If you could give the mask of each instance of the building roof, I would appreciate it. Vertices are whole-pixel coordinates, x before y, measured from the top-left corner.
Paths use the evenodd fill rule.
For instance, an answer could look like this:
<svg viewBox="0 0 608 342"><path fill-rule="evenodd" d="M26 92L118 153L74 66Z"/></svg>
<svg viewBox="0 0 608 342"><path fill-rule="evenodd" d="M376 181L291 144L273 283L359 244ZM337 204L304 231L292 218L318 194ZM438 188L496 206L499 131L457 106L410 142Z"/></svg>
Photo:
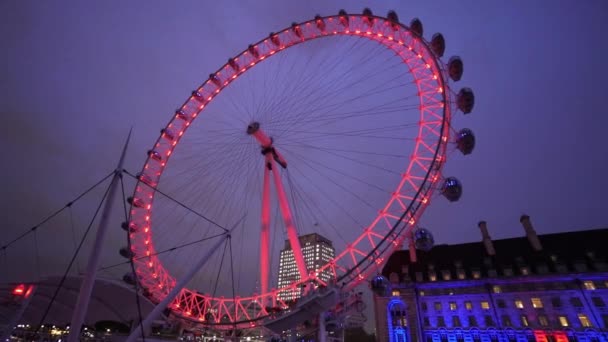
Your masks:
<svg viewBox="0 0 608 342"><path fill-rule="evenodd" d="M522 268L527 267L529 273L556 273L590 271L608 271L608 229L598 229L572 232L538 235L543 248L540 252L534 251L526 236L492 241L496 252L494 256L488 255L482 242L476 242L452 245L445 244L436 246L427 252L417 250L417 263L411 263L408 249L397 251L391 255L382 272L384 276L389 277L393 272L403 277L402 281L429 281L429 271L435 271L438 280L442 278L442 271L451 271L451 276L455 278L458 270L466 272L466 277L470 278L472 272L480 272L481 277L509 276L505 269L513 269L513 275L522 275ZM416 279L416 272L422 273L423 279Z"/></svg>
<svg viewBox="0 0 608 342"><path fill-rule="evenodd" d="M138 317L135 293L132 287L127 286L120 282L111 280L96 279L88 311L85 317L85 325L94 325L97 321L108 320L126 323ZM68 277L65 281L43 323L62 325L69 324L75 307L81 283L83 277ZM18 323L38 325L48 306L60 281L60 277L51 277L37 283L30 302ZM18 310L19 301L14 298L12 292L16 284L1 284L0 289L0 326L6 325ZM144 318L155 307L150 301L140 296L142 314Z"/></svg>

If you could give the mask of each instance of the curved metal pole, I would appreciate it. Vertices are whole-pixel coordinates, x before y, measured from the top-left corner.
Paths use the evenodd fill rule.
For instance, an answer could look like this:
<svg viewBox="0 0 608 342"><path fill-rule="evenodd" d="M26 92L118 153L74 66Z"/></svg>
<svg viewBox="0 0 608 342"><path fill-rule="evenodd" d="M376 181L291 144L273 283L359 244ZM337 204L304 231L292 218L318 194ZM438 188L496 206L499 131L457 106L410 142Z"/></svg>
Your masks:
<svg viewBox="0 0 608 342"><path fill-rule="evenodd" d="M160 303L158 303L152 311L148 315L141 325L134 329L125 342L134 342L141 336L142 326L144 331L148 331L151 325L160 315L194 276L209 260L212 255L231 234L227 233L201 257L197 263L193 265L191 269L186 274L173 288Z"/></svg>
<svg viewBox="0 0 608 342"><path fill-rule="evenodd" d="M91 254L89 259L86 273L80 288L77 301L70 324L71 330L68 336L67 342L78 342L80 339L81 329L89 304L100 260L99 260L111 214L114 202L115 193L119 184L119 180L122 175L122 170L125 157L131 134L131 129L123 148L122 153L112 179L102 214Z"/></svg>

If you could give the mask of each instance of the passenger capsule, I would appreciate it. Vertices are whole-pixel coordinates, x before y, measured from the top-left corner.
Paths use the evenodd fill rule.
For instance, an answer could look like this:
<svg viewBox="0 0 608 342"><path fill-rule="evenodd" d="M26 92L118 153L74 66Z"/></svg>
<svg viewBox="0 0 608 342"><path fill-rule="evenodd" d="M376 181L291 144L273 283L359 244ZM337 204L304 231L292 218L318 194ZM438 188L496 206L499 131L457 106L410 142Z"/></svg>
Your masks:
<svg viewBox="0 0 608 342"><path fill-rule="evenodd" d="M458 56L455 56L451 57L448 63L448 73L450 77L453 81L458 81L461 79L463 72L463 63L460 57Z"/></svg>
<svg viewBox="0 0 608 342"><path fill-rule="evenodd" d="M410 23L410 29L416 36L421 37L423 36L423 27L422 23L418 18L414 18Z"/></svg>
<svg viewBox="0 0 608 342"><path fill-rule="evenodd" d="M161 129L161 136L166 139L170 141L173 141L175 138L174 134L170 131L166 129Z"/></svg>
<svg viewBox="0 0 608 342"><path fill-rule="evenodd" d="M390 292L391 287L390 283L387 278L381 275L376 275L378 276L373 277L370 284L372 292L379 296L388 296Z"/></svg>
<svg viewBox="0 0 608 342"><path fill-rule="evenodd" d="M257 46L251 45L248 46L248 51L254 58L258 59L259 57L259 52Z"/></svg>
<svg viewBox="0 0 608 342"><path fill-rule="evenodd" d="M457 134L457 139L456 141L457 149L460 150L463 155L467 155L471 153L475 146L475 137L472 131L468 127L460 130Z"/></svg>
<svg viewBox="0 0 608 342"><path fill-rule="evenodd" d="M292 27L292 31L298 38L302 39L303 37L302 29L301 28L298 24L294 22L291 27Z"/></svg>
<svg viewBox="0 0 608 342"><path fill-rule="evenodd" d="M317 15L315 17L315 22L317 27L320 31L324 32L326 27L324 20L321 16Z"/></svg>
<svg viewBox="0 0 608 342"><path fill-rule="evenodd" d="M145 174L143 173L138 173L137 175L137 179L142 182L152 187L156 185L156 183L152 181L152 179Z"/></svg>
<svg viewBox="0 0 608 342"><path fill-rule="evenodd" d="M368 8L363 9L363 13L362 18L365 24L371 27L373 24L373 15L372 11Z"/></svg>
<svg viewBox="0 0 608 342"><path fill-rule="evenodd" d="M239 72L239 66L235 59L231 58L228 61L228 65L234 70L232 71Z"/></svg>
<svg viewBox="0 0 608 342"><path fill-rule="evenodd" d="M390 10L387 15L388 22L389 22L393 30L398 30L399 26L400 26L398 16L396 12L392 10Z"/></svg>
<svg viewBox="0 0 608 342"><path fill-rule="evenodd" d="M349 23L349 19L348 15L345 10L343 10L343 9L339 11L339 20L341 24L345 27L348 27Z"/></svg>
<svg viewBox="0 0 608 342"><path fill-rule="evenodd" d="M413 232L414 244L417 250L428 251L434 246L434 238L431 232L424 228L418 228Z"/></svg>
<svg viewBox="0 0 608 342"><path fill-rule="evenodd" d="M449 177L445 179L444 184L442 190L442 194L451 202L458 201L462 194L462 186L459 180L454 177Z"/></svg>
<svg viewBox="0 0 608 342"><path fill-rule="evenodd" d="M157 152L153 150L149 150L148 152L148 156L152 159L159 161L163 160L162 159L161 155Z"/></svg>
<svg viewBox="0 0 608 342"><path fill-rule="evenodd" d="M138 225L133 222L123 222L121 225L122 229L131 233L137 232L139 229Z"/></svg>
<svg viewBox="0 0 608 342"><path fill-rule="evenodd" d="M133 274L130 272L123 274L123 278L122 278L125 283L131 285L135 285L136 282L134 276L133 278Z"/></svg>
<svg viewBox="0 0 608 342"><path fill-rule="evenodd" d="M188 116L184 111L180 109L175 112L176 116L176 118L186 121L188 121Z"/></svg>
<svg viewBox="0 0 608 342"><path fill-rule="evenodd" d="M192 97L198 101L198 102L203 103L204 103L205 99L203 94L197 90L196 90L192 92Z"/></svg>
<svg viewBox="0 0 608 342"><path fill-rule="evenodd" d="M457 95L456 99L458 108L459 109L465 114L467 114L471 112L474 106L475 100L474 94L471 88L462 88Z"/></svg>
<svg viewBox="0 0 608 342"><path fill-rule="evenodd" d="M135 257L135 253L127 247L122 247L121 249L120 247L119 254L123 257L129 259Z"/></svg>
<svg viewBox="0 0 608 342"><path fill-rule="evenodd" d="M209 76L209 80L218 88L221 88L222 84L221 85L221 81L218 76L214 74L210 74Z"/></svg>
<svg viewBox="0 0 608 342"><path fill-rule="evenodd" d="M280 45L280 40L279 35L273 32L272 31L269 35L270 41L277 47L281 46Z"/></svg>
<svg viewBox="0 0 608 342"><path fill-rule="evenodd" d="M436 56L441 57L444 55L445 49L445 40L442 34L440 33L435 33L432 38L430 44L432 49Z"/></svg>
<svg viewBox="0 0 608 342"><path fill-rule="evenodd" d="M128 203L135 207L139 208L143 208L145 205L142 199L138 198L128 197L127 200Z"/></svg>

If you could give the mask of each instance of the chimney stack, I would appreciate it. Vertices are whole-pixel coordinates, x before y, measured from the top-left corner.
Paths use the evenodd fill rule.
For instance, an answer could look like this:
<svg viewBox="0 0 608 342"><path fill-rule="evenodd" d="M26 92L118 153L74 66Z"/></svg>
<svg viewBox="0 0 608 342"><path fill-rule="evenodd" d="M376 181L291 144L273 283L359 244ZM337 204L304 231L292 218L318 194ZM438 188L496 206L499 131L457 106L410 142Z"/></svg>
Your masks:
<svg viewBox="0 0 608 342"><path fill-rule="evenodd" d="M525 231L527 237L532 247L535 251L538 251L542 250L542 246L538 237L531 223L530 218L529 216L524 214L520 218L520 222L522 225Z"/></svg>
<svg viewBox="0 0 608 342"><path fill-rule="evenodd" d="M489 235L487 227L487 223L484 221L480 221L478 224L479 229L480 227L482 237L482 241L484 245L487 254L493 257L496 253L494 248L493 243Z"/></svg>

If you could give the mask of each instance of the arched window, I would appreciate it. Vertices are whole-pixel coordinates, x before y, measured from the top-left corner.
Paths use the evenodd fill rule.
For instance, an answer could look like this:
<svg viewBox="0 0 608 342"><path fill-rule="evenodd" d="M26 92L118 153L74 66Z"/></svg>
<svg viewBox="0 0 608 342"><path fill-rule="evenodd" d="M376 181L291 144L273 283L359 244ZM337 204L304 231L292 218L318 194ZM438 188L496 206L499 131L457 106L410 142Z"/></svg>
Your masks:
<svg viewBox="0 0 608 342"><path fill-rule="evenodd" d="M388 303L387 308L387 317L389 337L389 342L407 342L407 320L406 307L403 301L399 299L393 299Z"/></svg>

